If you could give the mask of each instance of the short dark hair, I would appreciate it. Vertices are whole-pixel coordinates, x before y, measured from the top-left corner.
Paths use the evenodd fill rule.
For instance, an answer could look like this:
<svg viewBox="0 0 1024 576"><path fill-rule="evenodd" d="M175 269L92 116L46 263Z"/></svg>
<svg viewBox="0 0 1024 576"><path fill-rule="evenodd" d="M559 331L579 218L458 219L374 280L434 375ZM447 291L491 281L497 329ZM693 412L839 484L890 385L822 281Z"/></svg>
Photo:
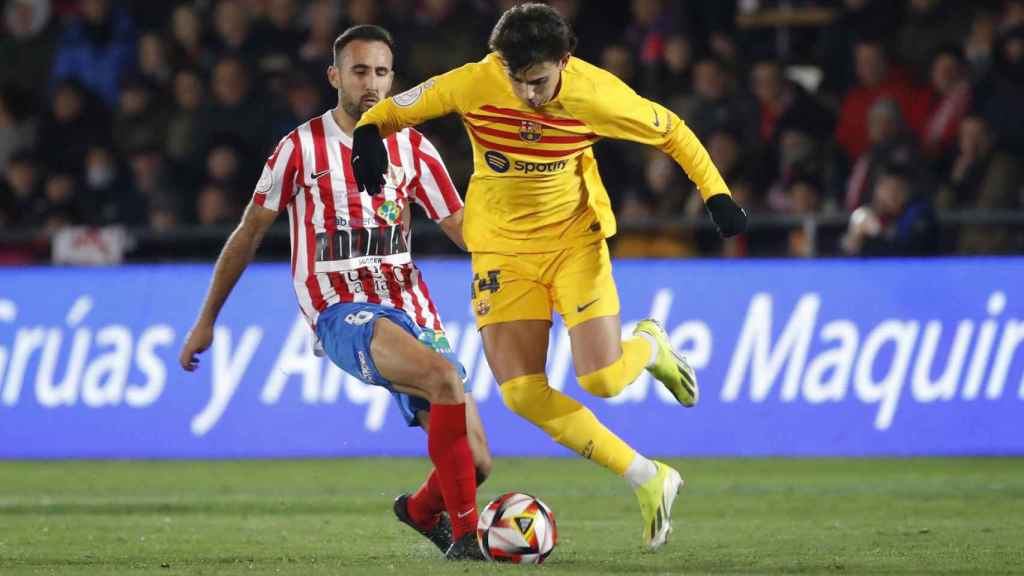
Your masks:
<svg viewBox="0 0 1024 576"><path fill-rule="evenodd" d="M498 53L511 72L518 72L539 63L559 60L575 49L577 40L567 23L555 9L545 4L529 2L512 7L503 14L493 28L489 41L490 48Z"/></svg>
<svg viewBox="0 0 1024 576"><path fill-rule="evenodd" d="M351 27L346 30L335 39L333 47L333 53L336 60L343 49L350 43L357 40L370 41L377 41L385 43L394 54L394 41L392 35L385 28L375 25L357 25Z"/></svg>

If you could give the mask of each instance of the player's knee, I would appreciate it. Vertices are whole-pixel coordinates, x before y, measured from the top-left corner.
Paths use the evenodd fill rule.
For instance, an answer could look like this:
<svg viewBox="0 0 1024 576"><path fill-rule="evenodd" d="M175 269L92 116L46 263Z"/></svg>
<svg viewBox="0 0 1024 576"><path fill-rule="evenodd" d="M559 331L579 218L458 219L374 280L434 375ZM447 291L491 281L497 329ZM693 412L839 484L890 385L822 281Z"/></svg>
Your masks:
<svg viewBox="0 0 1024 576"><path fill-rule="evenodd" d="M458 404L464 401L463 383L455 367L443 357L436 355L423 368L423 385L429 391L431 403L450 404Z"/></svg>
<svg viewBox="0 0 1024 576"><path fill-rule="evenodd" d="M530 420L530 407L542 402L545 391L550 390L546 378L543 374L532 374L511 379L501 384L500 389L503 401L507 408L513 412Z"/></svg>
<svg viewBox="0 0 1024 576"><path fill-rule="evenodd" d="M622 385L614 379L608 370L603 369L578 377L578 380L581 387L589 393L599 397L606 398L612 397L616 395L621 391Z"/></svg>

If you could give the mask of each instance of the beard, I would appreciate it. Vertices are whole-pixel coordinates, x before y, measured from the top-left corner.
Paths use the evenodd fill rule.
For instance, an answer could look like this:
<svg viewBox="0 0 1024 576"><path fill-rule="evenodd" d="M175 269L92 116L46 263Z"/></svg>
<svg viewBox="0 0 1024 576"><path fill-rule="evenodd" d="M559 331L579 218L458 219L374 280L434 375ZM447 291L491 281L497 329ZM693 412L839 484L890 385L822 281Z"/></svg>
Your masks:
<svg viewBox="0 0 1024 576"><path fill-rule="evenodd" d="M340 104L345 113L358 122L362 115L368 108L364 108L361 102L357 101L354 102L346 98L344 94L340 94Z"/></svg>
<svg viewBox="0 0 1024 576"><path fill-rule="evenodd" d="M339 89L339 103L346 114L357 121L361 118L362 114L369 110L378 100L370 104L364 103L361 96L355 99L349 97L349 94Z"/></svg>

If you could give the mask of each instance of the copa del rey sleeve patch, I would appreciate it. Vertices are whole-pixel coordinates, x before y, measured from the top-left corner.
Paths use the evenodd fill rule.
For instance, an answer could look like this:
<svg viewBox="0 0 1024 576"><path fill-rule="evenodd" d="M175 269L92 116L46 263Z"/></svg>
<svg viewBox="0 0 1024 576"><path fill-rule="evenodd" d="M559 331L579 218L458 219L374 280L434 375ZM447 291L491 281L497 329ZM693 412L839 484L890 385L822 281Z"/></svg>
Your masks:
<svg viewBox="0 0 1024 576"><path fill-rule="evenodd" d="M271 190L273 183L273 173L269 166L265 166L255 188L257 193L265 194Z"/></svg>
<svg viewBox="0 0 1024 576"><path fill-rule="evenodd" d="M430 88L434 85L434 80L430 79L412 88L394 96L392 98L395 104L401 107L408 107L418 101L424 91Z"/></svg>

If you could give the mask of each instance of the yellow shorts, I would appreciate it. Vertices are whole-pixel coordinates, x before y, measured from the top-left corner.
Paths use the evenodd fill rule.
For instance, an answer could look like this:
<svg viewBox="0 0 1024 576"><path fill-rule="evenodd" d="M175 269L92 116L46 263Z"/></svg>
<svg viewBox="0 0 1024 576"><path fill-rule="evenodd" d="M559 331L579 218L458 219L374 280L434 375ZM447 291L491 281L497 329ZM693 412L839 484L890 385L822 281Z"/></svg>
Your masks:
<svg viewBox="0 0 1024 576"><path fill-rule="evenodd" d="M519 320L552 320L552 309L562 315L565 325L570 328L592 318L619 314L620 308L619 299L612 275L612 268L607 243L602 239L597 242L574 245L556 252L511 254L503 253L472 253L473 282L472 287L472 305L478 329L490 324Z"/></svg>

